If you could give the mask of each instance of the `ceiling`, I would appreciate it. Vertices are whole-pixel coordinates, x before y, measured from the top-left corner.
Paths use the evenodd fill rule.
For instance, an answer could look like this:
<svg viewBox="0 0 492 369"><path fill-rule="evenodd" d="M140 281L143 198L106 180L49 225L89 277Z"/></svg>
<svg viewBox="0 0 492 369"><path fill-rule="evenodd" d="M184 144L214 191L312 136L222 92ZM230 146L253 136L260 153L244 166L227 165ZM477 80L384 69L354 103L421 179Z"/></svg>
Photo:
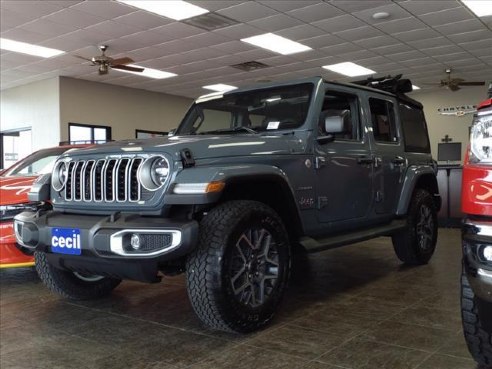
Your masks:
<svg viewBox="0 0 492 369"><path fill-rule="evenodd" d="M444 68L453 67L454 76L470 80L492 81L492 17L478 18L458 0L360 1L339 0L327 1L282 1L278 0L252 1L221 1L189 0L189 2L237 21L237 24L225 28L209 31L112 1L92 0L85 1L69 0L54 1L0 0L1 37L63 50L67 53L47 59L1 50L1 88L5 89L56 76L65 76L166 93L194 98L208 92L201 86L219 83L241 86L261 80L280 80L319 75L331 80L346 81L353 80L320 67L324 65L350 61L371 69L381 75L402 73L420 87L429 88L423 82L436 82L445 77ZM109 45L108 55L112 57L130 56L136 64L179 74L173 78L156 80L112 70L108 75L98 76L97 68L73 56L75 54L90 57L98 54L97 45ZM239 39L271 32L312 47L310 51L285 56L244 43ZM271 67L249 72L239 70L230 66L248 61L259 61ZM382 11L388 12L390 17L383 20L372 19L372 14Z"/></svg>

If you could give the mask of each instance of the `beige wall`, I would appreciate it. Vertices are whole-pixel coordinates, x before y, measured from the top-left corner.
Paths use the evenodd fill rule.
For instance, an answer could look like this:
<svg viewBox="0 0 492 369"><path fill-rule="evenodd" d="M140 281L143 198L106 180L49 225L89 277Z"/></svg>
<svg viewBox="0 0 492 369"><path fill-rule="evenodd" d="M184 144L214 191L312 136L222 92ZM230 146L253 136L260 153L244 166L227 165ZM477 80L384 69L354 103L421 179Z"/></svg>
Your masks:
<svg viewBox="0 0 492 369"><path fill-rule="evenodd" d="M59 100L59 79L57 77L50 79L31 83L27 85L13 88L1 91L0 100L1 100L0 115L0 130L3 131L30 127L32 130L32 151L51 146L57 146L60 140L59 129L59 119L60 115Z"/></svg>
<svg viewBox="0 0 492 369"><path fill-rule="evenodd" d="M465 115L461 117L440 115L437 108L467 105L475 105L487 98L487 86L481 86L479 87L464 87L456 92L452 92L444 88L428 92L414 92L410 96L424 105L424 110L428 126L431 143L433 157L437 160L437 145L446 134L456 142L462 142L462 161L464 158L466 147L469 142L469 126L471 125L473 114Z"/></svg>
<svg viewBox="0 0 492 369"><path fill-rule="evenodd" d="M134 138L136 129L159 131L168 131L176 127L192 102L191 99L137 89L65 77L60 77L60 134L63 140L68 140L68 122L77 123L112 126L112 138L116 140Z"/></svg>

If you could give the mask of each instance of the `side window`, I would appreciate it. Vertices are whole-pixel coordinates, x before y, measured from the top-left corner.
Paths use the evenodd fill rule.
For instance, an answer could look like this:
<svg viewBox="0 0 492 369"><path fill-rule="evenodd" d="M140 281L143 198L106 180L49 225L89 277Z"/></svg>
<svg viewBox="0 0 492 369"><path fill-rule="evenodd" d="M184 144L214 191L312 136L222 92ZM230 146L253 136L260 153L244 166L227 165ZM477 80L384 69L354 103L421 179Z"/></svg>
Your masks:
<svg viewBox="0 0 492 369"><path fill-rule="evenodd" d="M391 142L393 143L398 142L393 103L385 100L374 98L370 98L369 101L374 138L378 142Z"/></svg>
<svg viewBox="0 0 492 369"><path fill-rule="evenodd" d="M404 135L405 147L405 151L417 152L430 153L430 146L426 122L422 109L418 108L402 103L399 104L400 116Z"/></svg>
<svg viewBox="0 0 492 369"><path fill-rule="evenodd" d="M339 128L341 129L336 129L335 140L361 140L359 113L359 108L358 99L356 95L345 94L332 91L326 91L320 119L318 129L320 135L325 135L333 132L330 132L330 126Z"/></svg>

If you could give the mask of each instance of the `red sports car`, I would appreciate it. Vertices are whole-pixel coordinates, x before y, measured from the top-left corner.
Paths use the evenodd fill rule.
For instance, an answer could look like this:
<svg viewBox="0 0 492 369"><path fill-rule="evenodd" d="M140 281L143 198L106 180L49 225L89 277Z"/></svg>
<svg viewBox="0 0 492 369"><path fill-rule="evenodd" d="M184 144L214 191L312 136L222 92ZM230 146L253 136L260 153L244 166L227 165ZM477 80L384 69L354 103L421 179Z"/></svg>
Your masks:
<svg viewBox="0 0 492 369"><path fill-rule="evenodd" d="M13 227L13 219L15 215L27 209L31 209L39 206L43 204L29 202L28 197L28 193L34 180L41 174L50 173L57 157L68 150L89 146L87 145L70 145L40 150L39 150L13 165L9 168L1 172L0 177L0 268L22 267L34 265L33 257L20 251L16 243Z"/></svg>
<svg viewBox="0 0 492 369"><path fill-rule="evenodd" d="M462 186L462 210L466 214L463 225L462 239L463 249L463 271L461 281L461 301L462 319L465 338L470 352L475 360L487 368L492 367L492 98L480 103L471 128L470 146L464 164Z"/></svg>

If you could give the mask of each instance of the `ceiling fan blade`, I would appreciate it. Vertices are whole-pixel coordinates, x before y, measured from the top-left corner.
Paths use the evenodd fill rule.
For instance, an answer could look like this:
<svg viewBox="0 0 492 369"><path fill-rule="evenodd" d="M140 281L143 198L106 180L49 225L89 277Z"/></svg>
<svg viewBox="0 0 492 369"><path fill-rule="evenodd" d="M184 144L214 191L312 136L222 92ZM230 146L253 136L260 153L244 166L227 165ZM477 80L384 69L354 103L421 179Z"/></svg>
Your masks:
<svg viewBox="0 0 492 369"><path fill-rule="evenodd" d="M448 85L449 91L450 89L453 93L454 92L461 89L460 88L458 85L454 84L450 84Z"/></svg>
<svg viewBox="0 0 492 369"><path fill-rule="evenodd" d="M128 71L139 72L143 72L144 70L144 68L138 67L129 66L125 65L112 65L111 67L114 69L126 70Z"/></svg>
<svg viewBox="0 0 492 369"><path fill-rule="evenodd" d="M124 58L120 58L111 60L111 64L112 66L116 66L130 64L134 62L134 60L128 57L122 57Z"/></svg>
<svg viewBox="0 0 492 369"><path fill-rule="evenodd" d="M93 60L92 59L77 55L73 54L72 56L73 56L80 59L91 62L93 62Z"/></svg>
<svg viewBox="0 0 492 369"><path fill-rule="evenodd" d="M485 85L485 82L483 81L480 82L478 81L474 82L459 82L458 85L461 86L481 86Z"/></svg>

